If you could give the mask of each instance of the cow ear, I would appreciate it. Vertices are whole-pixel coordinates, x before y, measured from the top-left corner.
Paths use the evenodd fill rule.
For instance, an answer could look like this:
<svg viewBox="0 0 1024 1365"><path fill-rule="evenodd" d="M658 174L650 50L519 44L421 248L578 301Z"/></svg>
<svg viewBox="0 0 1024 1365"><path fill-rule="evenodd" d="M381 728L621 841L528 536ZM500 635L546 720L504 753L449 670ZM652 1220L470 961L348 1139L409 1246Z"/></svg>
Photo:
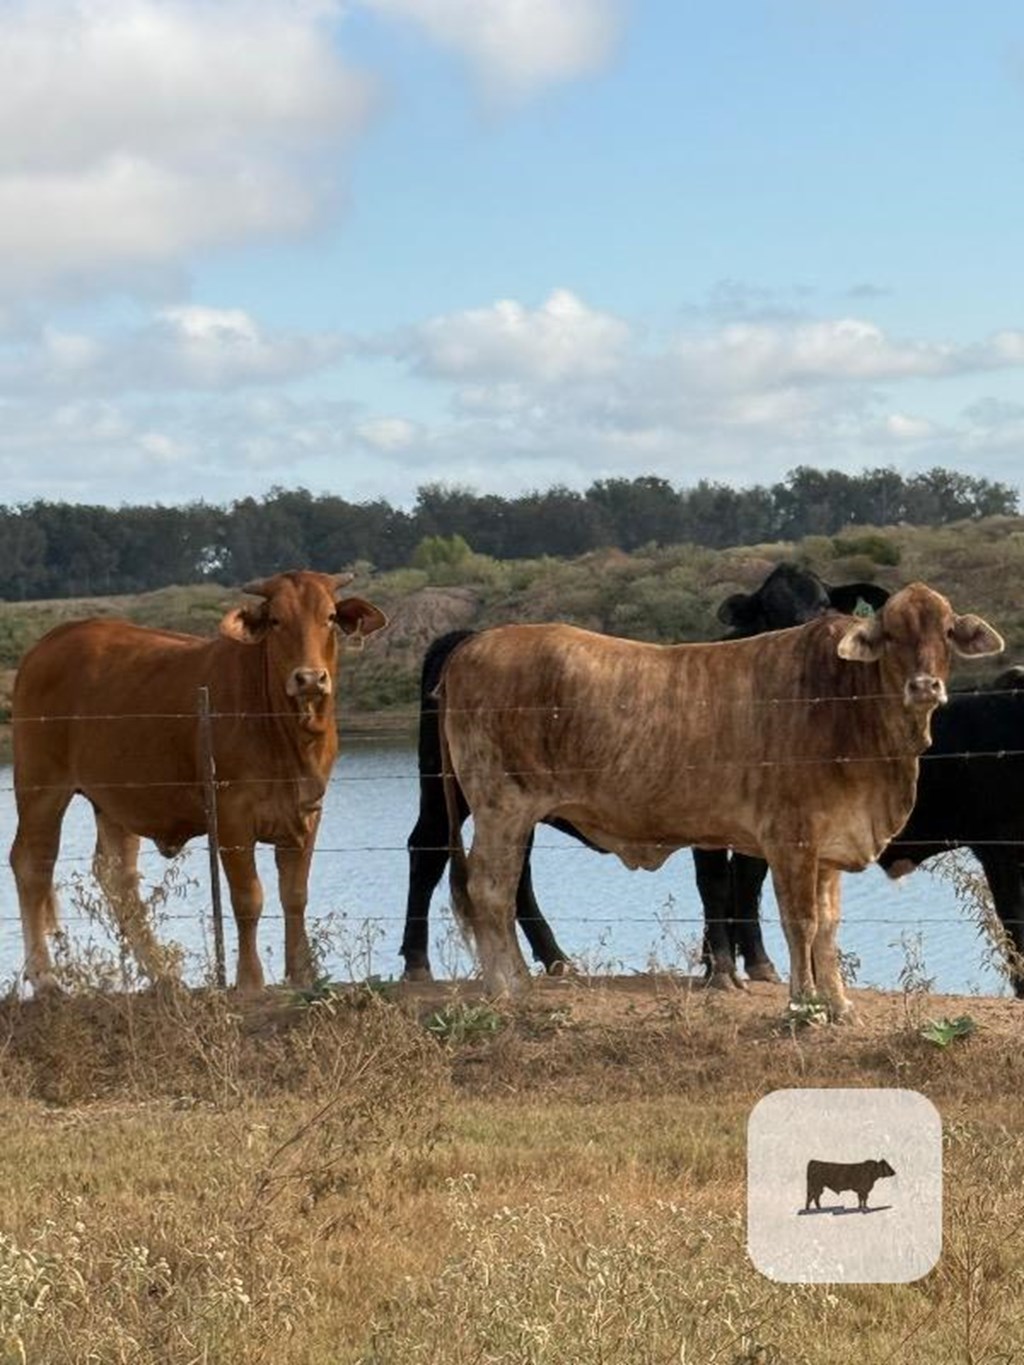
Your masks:
<svg viewBox="0 0 1024 1365"><path fill-rule="evenodd" d="M873 612L879 610L888 599L889 593L877 584L862 582L856 582L840 585L827 587L829 602L833 608L843 614L867 615L871 613L862 610L858 611L858 605L862 604Z"/></svg>
<svg viewBox="0 0 1024 1365"><path fill-rule="evenodd" d="M341 632L360 647L364 637L381 629L387 624L387 616L378 608L360 597L348 597L337 602L335 608L336 623Z"/></svg>
<svg viewBox="0 0 1024 1365"><path fill-rule="evenodd" d="M877 617L861 618L861 619L847 630L838 642L837 652L840 657L846 660L869 663L877 661L882 652L882 634Z"/></svg>
<svg viewBox="0 0 1024 1365"><path fill-rule="evenodd" d="M716 613L718 619L722 624L735 628L745 628L749 626L755 614L754 600L755 594L736 593L725 599L719 606Z"/></svg>
<svg viewBox="0 0 1024 1365"><path fill-rule="evenodd" d="M1003 638L981 618L973 614L955 616L952 631L952 642L957 653L964 656L985 656L1000 653L1006 647Z"/></svg>
<svg viewBox="0 0 1024 1365"><path fill-rule="evenodd" d="M268 627L268 618L266 610L262 607L254 610L246 607L239 607L226 613L219 624L219 630L222 635L237 642L245 644L253 644L264 638Z"/></svg>

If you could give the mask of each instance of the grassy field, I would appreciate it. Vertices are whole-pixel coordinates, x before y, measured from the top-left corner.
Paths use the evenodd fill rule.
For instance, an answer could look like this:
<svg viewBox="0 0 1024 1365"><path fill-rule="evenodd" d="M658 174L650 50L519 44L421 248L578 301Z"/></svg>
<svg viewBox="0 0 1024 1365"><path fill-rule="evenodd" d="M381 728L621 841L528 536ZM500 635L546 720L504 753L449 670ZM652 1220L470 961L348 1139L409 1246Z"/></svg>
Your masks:
<svg viewBox="0 0 1024 1365"><path fill-rule="evenodd" d="M7 1002L0 1012L4 1103L0 1107L0 1359L57 1365L118 1364L309 1365L502 1362L720 1365L881 1365L881 1361L976 1365L1024 1359L1022 1210L1024 1053L1019 1046L1022 1007L1008 1001L854 992L861 1020L855 1027L787 1027L783 988L761 985L728 997L667 977L543 982L515 1009L494 1010L464 986L359 988L301 1003L277 994L245 1007L229 995L84 993L54 1002ZM943 1113L946 1147L945 1247L937 1269L908 1286L784 1286L762 1279L745 1257L745 1123L752 1104L773 1087L899 1085L925 1092ZM921 1036L926 1019L968 1011L979 1027L972 1037L941 1048Z"/></svg>

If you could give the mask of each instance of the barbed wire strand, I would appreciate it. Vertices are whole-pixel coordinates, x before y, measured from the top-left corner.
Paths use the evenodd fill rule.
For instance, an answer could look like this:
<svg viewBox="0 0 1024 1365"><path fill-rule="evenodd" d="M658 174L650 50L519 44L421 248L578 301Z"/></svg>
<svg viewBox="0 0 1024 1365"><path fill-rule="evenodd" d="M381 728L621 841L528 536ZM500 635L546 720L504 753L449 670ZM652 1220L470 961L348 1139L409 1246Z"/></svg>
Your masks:
<svg viewBox="0 0 1024 1365"><path fill-rule="evenodd" d="M991 751L965 750L947 753L864 755L831 755L819 757L744 760L716 758L703 763L671 763L674 775L689 773L820 767L843 767L854 764L905 763L915 757L921 762L952 761L994 762L1024 757L1024 748ZM83 788L96 791L201 788L202 777L140 780L104 781L97 780L53 783L14 782L0 785L0 792L36 792L66 790L87 794ZM613 771L610 765L590 765L585 767L523 768L503 768L496 774L490 769L462 769L461 778L479 771L517 781L523 778L562 778ZM319 780L316 774L300 774L281 776L263 775L214 779L214 786L221 791L236 786L295 786ZM327 780L336 784L399 781L442 780L444 774L433 772L409 772L354 775L335 770Z"/></svg>
<svg viewBox="0 0 1024 1365"><path fill-rule="evenodd" d="M701 698L688 699L688 705L705 709L719 709L725 706L754 707L793 705L818 706L837 703L859 704L885 701L899 707L904 705L901 693L885 692L844 693L762 697L755 695L709 699ZM633 711L634 705L629 699L599 705L571 706L547 701L530 704L517 703L459 708L446 705L448 715L531 714L549 713L554 716L616 714ZM10 722L13 726L64 722L182 720L197 722L202 718L198 710L183 711L64 713L36 715L11 715ZM210 710L210 721L222 720L296 719L299 713L294 707L286 710ZM1010 687L995 689L981 688L949 691L948 701L959 699L976 699L980 702L987 698L1005 696L1020 698L1024 705L1024 688Z"/></svg>

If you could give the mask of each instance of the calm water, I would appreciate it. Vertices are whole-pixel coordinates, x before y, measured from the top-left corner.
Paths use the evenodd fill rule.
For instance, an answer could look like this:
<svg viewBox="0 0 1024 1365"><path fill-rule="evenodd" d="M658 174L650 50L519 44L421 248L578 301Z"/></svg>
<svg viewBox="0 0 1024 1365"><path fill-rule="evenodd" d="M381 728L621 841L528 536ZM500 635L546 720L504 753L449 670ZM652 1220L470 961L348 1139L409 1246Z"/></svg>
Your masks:
<svg viewBox="0 0 1024 1365"><path fill-rule="evenodd" d="M326 964L332 977L398 976L407 879L405 841L416 819L418 797L415 750L408 744L347 740L328 794L311 880L310 923L323 937ZM538 831L533 873L537 896L563 947L591 971L642 971L652 964L682 965L700 937L700 910L689 852L681 851L656 873L626 871L615 858L597 855L550 829ZM919 944L924 970L940 991L1009 994L972 920L959 907L947 878L924 870L894 885L876 867L844 878L841 948L859 958L858 984L895 988L907 956L901 937ZM160 935L180 942L192 956L194 975L199 973L205 945L203 922L209 901L206 845L197 839L175 865L178 890L166 901ZM90 807L77 799L66 816L59 868L63 922L73 938L102 945L107 941L75 907L77 883L86 890L94 833ZM6 856L15 826L11 770L0 768L0 977L10 978L22 964L16 895ZM283 939L271 849L260 849L258 862L268 898L259 947L270 980L282 975ZM431 957L436 976L466 973L469 961L451 928L445 879L434 897ZM769 953L784 973L787 957L769 884L763 909ZM141 864L150 884L164 878L168 864L148 846ZM234 964L234 927L226 903L229 974Z"/></svg>

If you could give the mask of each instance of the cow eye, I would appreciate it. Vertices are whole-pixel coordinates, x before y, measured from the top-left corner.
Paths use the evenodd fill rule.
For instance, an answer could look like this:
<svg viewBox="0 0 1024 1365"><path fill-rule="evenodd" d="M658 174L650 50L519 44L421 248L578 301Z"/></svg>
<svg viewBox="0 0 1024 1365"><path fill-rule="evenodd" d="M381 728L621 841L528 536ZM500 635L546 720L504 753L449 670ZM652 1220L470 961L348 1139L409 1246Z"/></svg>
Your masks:
<svg viewBox="0 0 1024 1365"><path fill-rule="evenodd" d="M337 624L337 613L332 611L327 619L327 623L328 627L332 627Z"/></svg>
<svg viewBox="0 0 1024 1365"><path fill-rule="evenodd" d="M280 626L280 619L273 615L268 615L268 625L273 628L276 628Z"/></svg>

